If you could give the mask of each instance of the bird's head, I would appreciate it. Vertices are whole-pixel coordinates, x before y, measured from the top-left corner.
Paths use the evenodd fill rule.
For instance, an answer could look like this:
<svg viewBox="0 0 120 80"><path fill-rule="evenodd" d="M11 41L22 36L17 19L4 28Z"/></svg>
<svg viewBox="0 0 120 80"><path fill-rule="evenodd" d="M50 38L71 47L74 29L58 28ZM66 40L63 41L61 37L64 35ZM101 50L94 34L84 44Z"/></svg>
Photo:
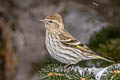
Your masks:
<svg viewBox="0 0 120 80"><path fill-rule="evenodd" d="M49 15L44 19L39 21L41 21L45 23L45 26L48 31L55 31L59 30L64 29L63 20L62 22L62 18L58 13L54 13Z"/></svg>

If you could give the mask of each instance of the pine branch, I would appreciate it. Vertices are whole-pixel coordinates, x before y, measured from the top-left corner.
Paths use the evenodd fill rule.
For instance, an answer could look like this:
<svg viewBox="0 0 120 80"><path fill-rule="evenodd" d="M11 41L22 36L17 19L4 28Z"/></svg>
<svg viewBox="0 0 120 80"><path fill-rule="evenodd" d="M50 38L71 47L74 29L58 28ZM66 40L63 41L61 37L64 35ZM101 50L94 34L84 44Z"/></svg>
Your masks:
<svg viewBox="0 0 120 80"><path fill-rule="evenodd" d="M46 64L48 65L44 65L39 73L41 74L39 74L40 76L40 80L119 80L120 78L120 64L116 64L109 66L105 68L94 68L96 67L90 68L82 68L78 66L71 66L65 69L61 66L63 65L57 64Z"/></svg>

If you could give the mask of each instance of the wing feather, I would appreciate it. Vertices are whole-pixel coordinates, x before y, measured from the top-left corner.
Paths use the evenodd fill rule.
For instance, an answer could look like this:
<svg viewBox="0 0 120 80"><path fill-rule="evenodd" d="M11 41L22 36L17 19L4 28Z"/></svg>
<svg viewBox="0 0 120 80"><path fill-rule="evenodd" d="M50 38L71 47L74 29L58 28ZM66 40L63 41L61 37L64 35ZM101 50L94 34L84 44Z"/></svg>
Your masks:
<svg viewBox="0 0 120 80"><path fill-rule="evenodd" d="M78 40L73 37L72 35L67 32L66 32L63 34L64 33L60 34L60 42L67 46L79 49L80 50L87 53L94 53L94 52L90 50L87 46Z"/></svg>

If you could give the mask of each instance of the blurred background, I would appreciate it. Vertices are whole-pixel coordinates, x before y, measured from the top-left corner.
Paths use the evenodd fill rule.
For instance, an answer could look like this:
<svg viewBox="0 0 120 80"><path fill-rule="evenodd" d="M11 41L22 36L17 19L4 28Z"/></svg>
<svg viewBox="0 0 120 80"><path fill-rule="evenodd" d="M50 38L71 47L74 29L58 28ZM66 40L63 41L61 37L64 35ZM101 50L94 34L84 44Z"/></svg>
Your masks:
<svg viewBox="0 0 120 80"><path fill-rule="evenodd" d="M0 80L37 80L39 79L38 72L40 69L42 64L44 64L48 59L49 61L50 57L47 52L44 42L45 38L45 31L44 24L39 21L39 20L44 18L48 15L56 12L62 15L65 26L65 30L66 28L72 35L86 44L94 51L103 56L107 56L111 57L117 61L120 61L120 0L0 0ZM88 62L87 65L91 65ZM96 65L100 66L100 63Z"/></svg>

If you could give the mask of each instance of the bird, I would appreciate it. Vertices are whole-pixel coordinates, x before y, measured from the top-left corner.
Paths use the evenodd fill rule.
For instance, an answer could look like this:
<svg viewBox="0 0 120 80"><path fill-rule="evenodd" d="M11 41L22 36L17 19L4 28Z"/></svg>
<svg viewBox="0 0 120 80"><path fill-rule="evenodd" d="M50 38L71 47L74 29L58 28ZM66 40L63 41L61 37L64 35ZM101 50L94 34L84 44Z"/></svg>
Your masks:
<svg viewBox="0 0 120 80"><path fill-rule="evenodd" d="M69 65L78 63L79 62L84 60L95 59L100 59L110 62L114 63L115 62L111 60L103 57L101 56L100 56L94 52L83 43L71 35L64 27L64 25L61 15L57 13L53 13L49 15L44 19L40 20L40 21L44 22L46 31L45 42L46 47L48 51L51 56L52 57L56 60L67 65L64 66L69 66Z"/></svg>

